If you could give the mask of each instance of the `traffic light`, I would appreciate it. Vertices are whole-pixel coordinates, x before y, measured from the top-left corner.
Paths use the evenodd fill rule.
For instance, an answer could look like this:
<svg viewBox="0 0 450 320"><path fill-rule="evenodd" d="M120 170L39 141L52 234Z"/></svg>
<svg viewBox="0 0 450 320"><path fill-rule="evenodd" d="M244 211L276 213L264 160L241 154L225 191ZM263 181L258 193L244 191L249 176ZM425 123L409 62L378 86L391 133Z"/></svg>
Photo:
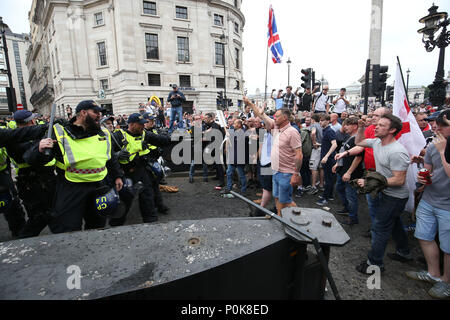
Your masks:
<svg viewBox="0 0 450 320"><path fill-rule="evenodd" d="M219 107L223 107L224 101L224 95L223 91L220 91L216 93L218 94L217 97L217 106Z"/></svg>
<svg viewBox="0 0 450 320"><path fill-rule="evenodd" d="M386 91L386 101L392 102L394 98L394 87L392 86L387 86Z"/></svg>
<svg viewBox="0 0 450 320"><path fill-rule="evenodd" d="M306 69L302 69L301 72L304 76L301 77L301 79L303 82L301 85L302 88L307 89L309 86L311 89L312 73L312 69L310 68Z"/></svg>
<svg viewBox="0 0 450 320"><path fill-rule="evenodd" d="M386 82L388 77L387 73L389 68L388 66L373 65L372 74L372 95L376 97L381 98L383 95L383 93L386 89Z"/></svg>

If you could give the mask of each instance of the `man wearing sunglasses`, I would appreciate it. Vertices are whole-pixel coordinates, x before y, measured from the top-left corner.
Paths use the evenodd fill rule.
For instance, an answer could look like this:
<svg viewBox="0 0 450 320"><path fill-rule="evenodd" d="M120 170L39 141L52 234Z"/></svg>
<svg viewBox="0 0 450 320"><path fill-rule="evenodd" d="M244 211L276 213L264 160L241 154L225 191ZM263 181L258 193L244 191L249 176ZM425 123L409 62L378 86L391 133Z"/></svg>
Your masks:
<svg viewBox="0 0 450 320"><path fill-rule="evenodd" d="M323 92L314 94L315 98L315 99L312 106L312 112L317 113L329 113L330 106L329 101L328 103L329 98L328 94L329 88L328 86L324 86L322 91Z"/></svg>

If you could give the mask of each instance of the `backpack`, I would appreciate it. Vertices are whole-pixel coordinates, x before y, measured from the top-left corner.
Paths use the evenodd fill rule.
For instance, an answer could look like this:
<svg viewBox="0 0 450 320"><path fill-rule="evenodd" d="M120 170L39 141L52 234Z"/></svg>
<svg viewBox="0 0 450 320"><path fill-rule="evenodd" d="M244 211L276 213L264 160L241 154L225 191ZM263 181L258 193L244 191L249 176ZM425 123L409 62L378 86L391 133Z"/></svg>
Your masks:
<svg viewBox="0 0 450 320"><path fill-rule="evenodd" d="M302 151L304 158L308 158L311 156L312 150L312 141L310 133L311 132L307 129L303 128L300 130L302 145Z"/></svg>

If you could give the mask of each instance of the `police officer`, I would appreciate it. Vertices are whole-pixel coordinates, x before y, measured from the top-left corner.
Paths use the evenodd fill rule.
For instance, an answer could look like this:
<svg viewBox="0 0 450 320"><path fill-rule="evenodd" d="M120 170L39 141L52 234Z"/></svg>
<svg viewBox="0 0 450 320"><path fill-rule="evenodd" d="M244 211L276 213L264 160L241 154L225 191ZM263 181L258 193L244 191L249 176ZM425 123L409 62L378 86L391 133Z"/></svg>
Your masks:
<svg viewBox="0 0 450 320"><path fill-rule="evenodd" d="M51 148L53 151L57 169L57 178L53 217L49 225L51 232L56 233L78 231L82 230L82 223L85 222L84 229L103 228L106 224L106 217L99 215L95 203L95 197L98 191L108 185L106 177L110 175L110 180L114 182L117 192L121 190L123 183L123 172L118 163L116 155L112 153L111 134L106 130L100 128L101 108L93 100L85 100L78 104L75 115L67 125L54 124L53 129L53 139L45 139L40 143L37 157L40 156L45 158L48 163L54 156L45 156L45 150Z"/></svg>
<svg viewBox="0 0 450 320"><path fill-rule="evenodd" d="M52 208L52 204L55 191L56 177L54 171L55 161L54 159L48 163L44 163L34 162L30 159L26 159L26 155L30 149L39 147L40 140L31 141L9 145L6 149L11 161L16 169L17 179L17 188L18 194L24 205L28 216L27 222L19 234L19 238L24 238L38 236L42 230L46 227L51 217L50 213ZM37 115L27 110L19 110L14 113L14 118L19 128L34 126Z"/></svg>
<svg viewBox="0 0 450 320"><path fill-rule="evenodd" d="M115 139L119 142L120 146L114 145L115 151L119 151L119 161L125 173L126 178L130 178L135 186L140 181L144 187L140 189L139 198L139 205L142 218L144 223L152 223L158 220L154 199L154 188L150 177L146 169L148 162L147 156L150 152L149 146L163 146L169 142L168 137L156 135L151 132L145 132L144 127L147 121L141 114L136 113L129 116L128 121L128 128L126 131L122 129L114 133ZM129 210L129 206L127 206L127 213L121 218L110 220L110 226L119 226L124 224L126 220L126 216Z"/></svg>
<svg viewBox="0 0 450 320"><path fill-rule="evenodd" d="M164 214L169 214L169 208L163 204L163 199L162 194L160 190L160 184L168 184L163 177L158 177L155 173L151 168L152 164L158 161L158 160L162 155L162 149L154 145L149 145L150 152L147 156L147 160L150 166L146 167L151 180L154 194L154 199L155 205L159 213ZM145 131L148 133L160 134L156 128L155 123L155 116L149 113L145 113L143 118L147 120L147 122L145 125ZM166 139L169 140L169 137Z"/></svg>
<svg viewBox="0 0 450 320"><path fill-rule="evenodd" d="M17 238L20 232L26 223L24 211L20 203L15 186L11 177L10 165L5 147L32 139L37 139L45 133L47 126L36 126L34 127L27 127L13 130L0 128L0 185L3 195L10 199L10 202L6 208L0 208L3 211L13 238Z"/></svg>

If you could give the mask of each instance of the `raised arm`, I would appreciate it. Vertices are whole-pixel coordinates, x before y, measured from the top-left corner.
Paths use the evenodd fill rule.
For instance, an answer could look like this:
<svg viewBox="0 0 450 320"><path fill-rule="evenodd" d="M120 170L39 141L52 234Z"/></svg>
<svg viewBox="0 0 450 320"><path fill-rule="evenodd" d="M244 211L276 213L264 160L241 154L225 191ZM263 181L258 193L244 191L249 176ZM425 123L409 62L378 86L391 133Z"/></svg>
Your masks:
<svg viewBox="0 0 450 320"><path fill-rule="evenodd" d="M362 119L361 118L358 122L358 131L355 140L355 144L358 146L366 148L370 147L366 141L365 138L365 129L366 125L364 120Z"/></svg>
<svg viewBox="0 0 450 320"><path fill-rule="evenodd" d="M254 104L246 97L244 97L243 100L245 105L249 105L252 109L255 115L260 118L271 128L275 127L274 126L274 120L270 119L270 117L269 117Z"/></svg>

